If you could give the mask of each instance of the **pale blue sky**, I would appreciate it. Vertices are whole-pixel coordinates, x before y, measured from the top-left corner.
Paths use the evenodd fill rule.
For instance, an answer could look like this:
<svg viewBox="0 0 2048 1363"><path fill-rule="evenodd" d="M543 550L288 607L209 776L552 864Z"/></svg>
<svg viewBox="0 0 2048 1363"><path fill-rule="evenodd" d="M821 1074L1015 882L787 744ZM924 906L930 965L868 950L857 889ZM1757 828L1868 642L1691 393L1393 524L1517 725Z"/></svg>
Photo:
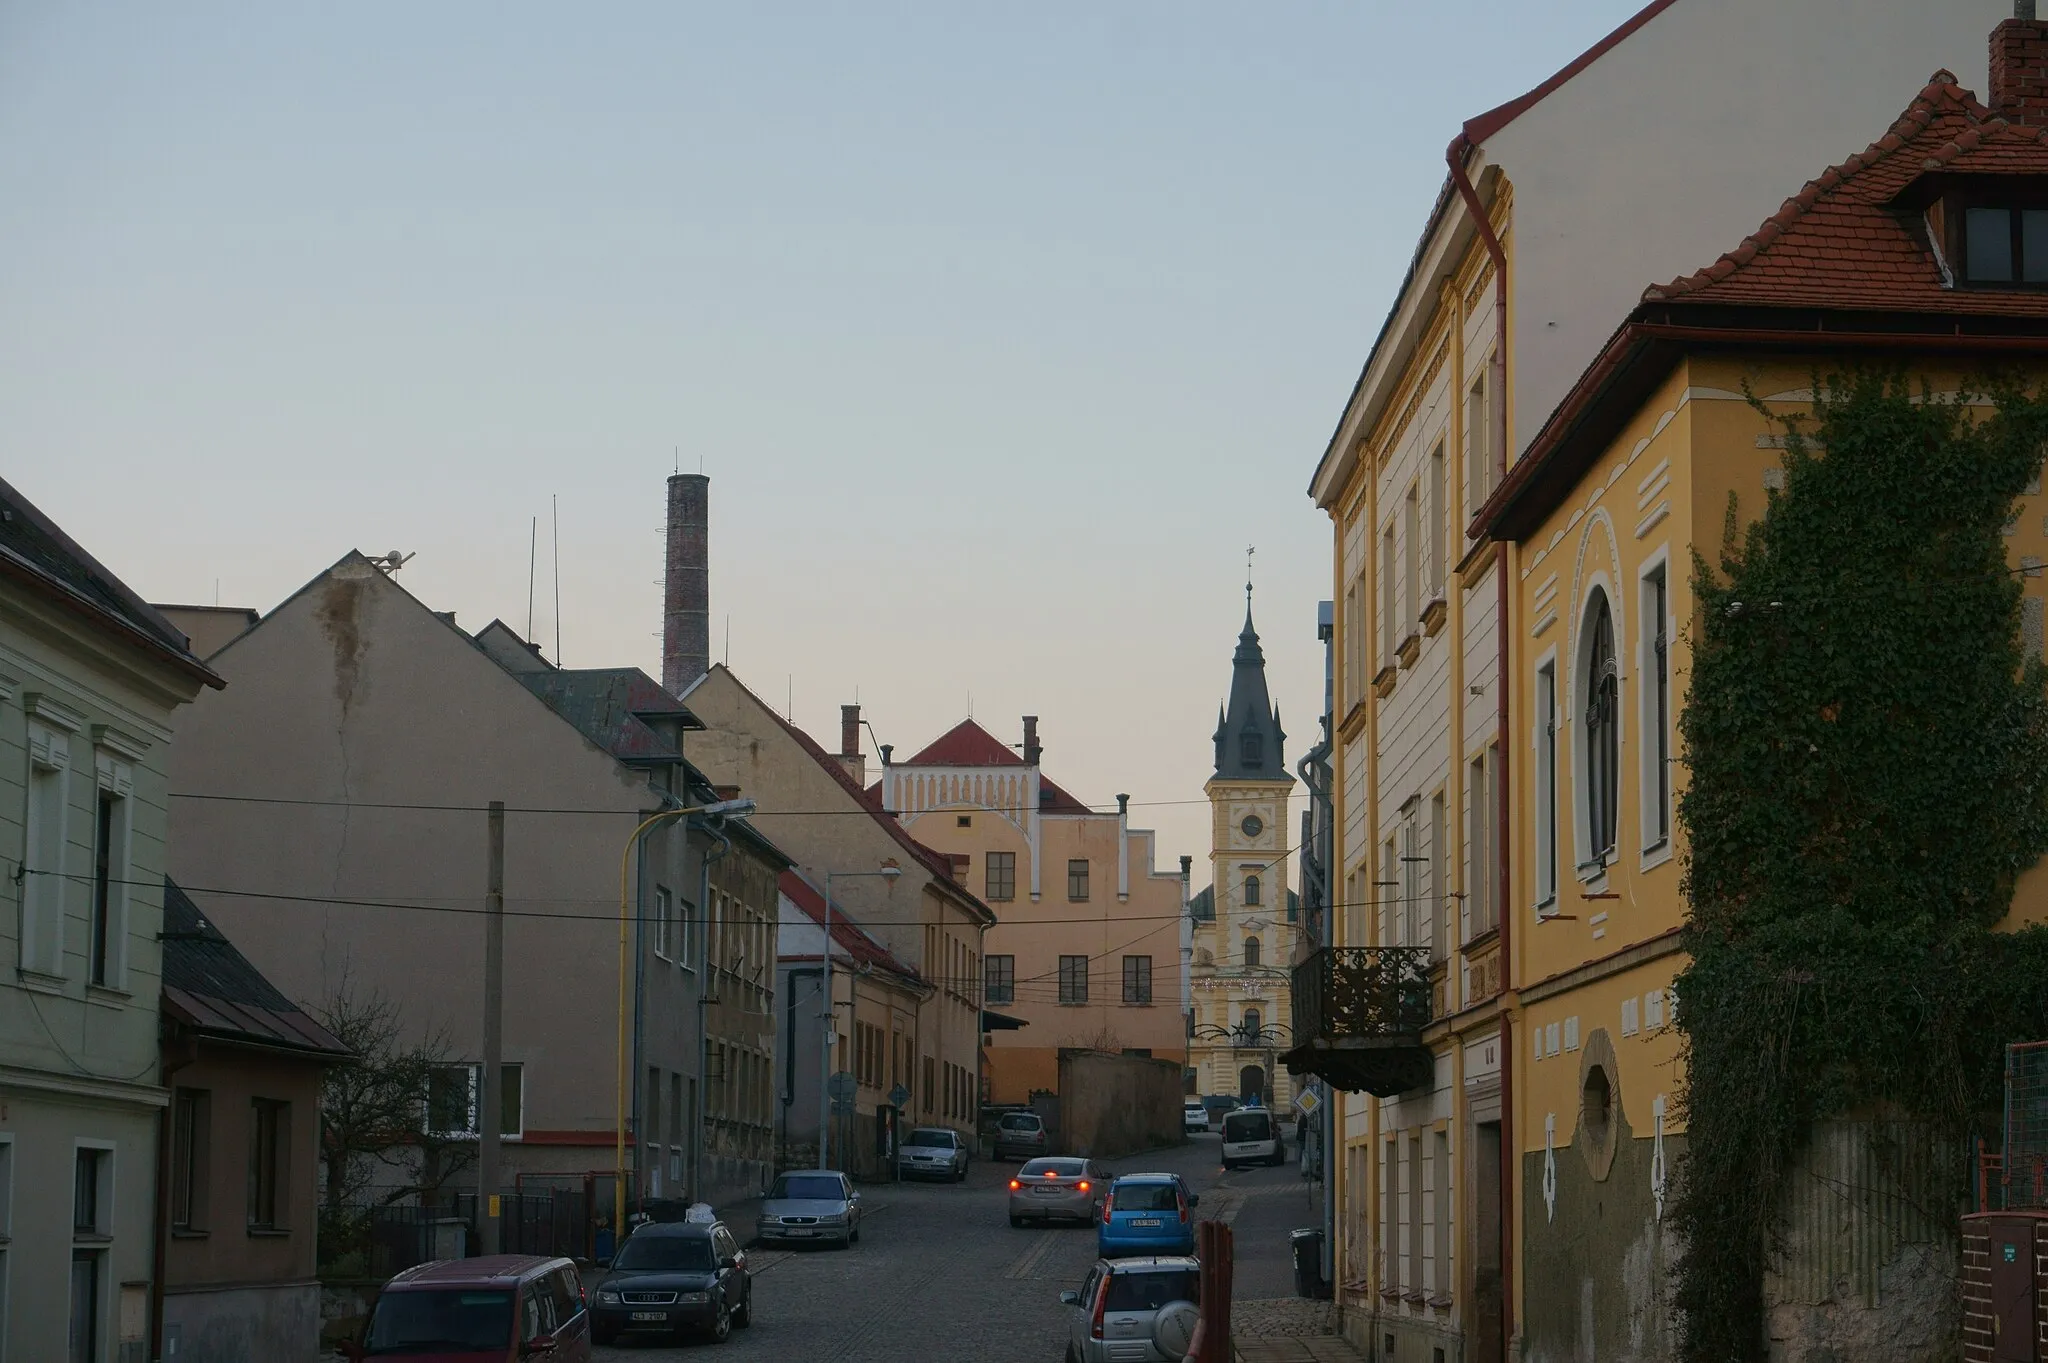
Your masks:
<svg viewBox="0 0 2048 1363"><path fill-rule="evenodd" d="M1314 606L1329 593L1328 534L1303 491L1408 262L1459 122L1536 84L1632 12L1635 0L967 5L91 4L3 0L0 40L0 469L144 595L269 608L349 548L418 552L402 582L470 627L525 620L529 517L541 515L543 593L535 631L553 647L547 576L549 495L561 495L562 650L569 665L657 664L663 480L675 456L713 475L713 656L729 616L734 669L828 744L855 688L884 740L912 750L967 712L1013 741L1021 712L1041 714L1049 774L1087 801L1128 791L1165 838L1159 861L1206 853L1206 820L1198 802L1242 608L1243 546L1257 543L1258 613L1293 759L1312 738L1321 682Z"/></svg>

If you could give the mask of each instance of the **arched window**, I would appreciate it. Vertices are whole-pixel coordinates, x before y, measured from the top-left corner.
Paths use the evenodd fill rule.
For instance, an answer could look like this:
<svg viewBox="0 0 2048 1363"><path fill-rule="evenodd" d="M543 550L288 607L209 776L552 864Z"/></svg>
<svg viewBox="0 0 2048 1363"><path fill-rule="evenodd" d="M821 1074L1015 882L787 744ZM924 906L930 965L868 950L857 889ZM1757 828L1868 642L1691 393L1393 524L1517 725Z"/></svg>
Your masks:
<svg viewBox="0 0 2048 1363"><path fill-rule="evenodd" d="M1612 612L1605 593L1596 591L1587 618L1587 641L1583 674L1585 805L1589 863L1601 863L1615 846L1618 803L1618 673Z"/></svg>
<svg viewBox="0 0 2048 1363"><path fill-rule="evenodd" d="M1256 967L1260 965L1261 944L1259 937L1251 936L1244 939L1243 952L1243 964L1247 967Z"/></svg>
<svg viewBox="0 0 2048 1363"><path fill-rule="evenodd" d="M1263 765L1263 737L1259 732L1247 731L1241 737L1241 755L1243 764L1248 767L1257 767Z"/></svg>
<svg viewBox="0 0 2048 1363"><path fill-rule="evenodd" d="M1262 887L1260 877L1256 875L1246 875L1244 882L1242 904L1246 906L1257 906L1261 904Z"/></svg>
<svg viewBox="0 0 2048 1363"><path fill-rule="evenodd" d="M1259 1010L1255 1008L1247 1008L1244 1013L1242 1029L1246 1039L1256 1041L1262 1031L1262 1019Z"/></svg>

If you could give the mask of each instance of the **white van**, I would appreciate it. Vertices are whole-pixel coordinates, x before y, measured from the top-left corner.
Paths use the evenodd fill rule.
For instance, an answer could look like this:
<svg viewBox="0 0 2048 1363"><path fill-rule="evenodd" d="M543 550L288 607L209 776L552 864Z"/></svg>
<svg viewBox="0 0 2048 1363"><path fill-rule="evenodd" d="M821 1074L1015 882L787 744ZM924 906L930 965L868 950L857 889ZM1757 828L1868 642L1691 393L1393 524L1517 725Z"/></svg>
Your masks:
<svg viewBox="0 0 2048 1363"><path fill-rule="evenodd" d="M1235 1109L1224 1116L1222 1124L1222 1160L1225 1170L1248 1164L1280 1165L1285 1160L1278 1125L1268 1108Z"/></svg>

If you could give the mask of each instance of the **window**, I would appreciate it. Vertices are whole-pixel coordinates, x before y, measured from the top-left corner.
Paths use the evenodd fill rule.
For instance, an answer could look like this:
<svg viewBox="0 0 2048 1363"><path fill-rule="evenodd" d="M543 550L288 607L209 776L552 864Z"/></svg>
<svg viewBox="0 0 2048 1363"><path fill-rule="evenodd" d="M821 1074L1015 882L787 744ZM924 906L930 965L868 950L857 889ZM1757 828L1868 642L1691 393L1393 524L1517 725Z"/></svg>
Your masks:
<svg viewBox="0 0 2048 1363"><path fill-rule="evenodd" d="M1407 1263L1404 1284L1409 1291L1418 1293L1422 1290L1423 1267L1423 1182L1421 1133L1417 1131L1403 1141L1407 1151L1405 1178L1405 1229L1407 1240Z"/></svg>
<svg viewBox="0 0 2048 1363"><path fill-rule="evenodd" d="M97 792L88 968L89 983L105 986L108 978L115 872L114 837L119 825L116 812L121 800L109 791Z"/></svg>
<svg viewBox="0 0 2048 1363"><path fill-rule="evenodd" d="M1068 888L1068 900L1076 902L1086 901L1090 898L1089 875L1089 862L1084 859L1073 859L1068 862L1067 874Z"/></svg>
<svg viewBox="0 0 2048 1363"><path fill-rule="evenodd" d="M1644 766L1642 788L1645 801L1644 838L1647 849L1661 848L1669 841L1671 816L1670 805L1670 699L1667 627L1668 596L1666 567L1662 562L1643 578L1643 622L1641 634L1646 655L1642 751Z"/></svg>
<svg viewBox="0 0 2048 1363"><path fill-rule="evenodd" d="M1451 1292L1451 1230L1452 1212L1449 1137L1446 1132L1438 1131L1433 1134L1433 1167L1432 1172L1434 1216L1433 1292L1441 1296L1449 1296Z"/></svg>
<svg viewBox="0 0 2048 1363"><path fill-rule="evenodd" d="M285 1227L289 1206L290 1103L254 1097L251 1101L248 1212L248 1226L254 1230L277 1230Z"/></svg>
<svg viewBox="0 0 2048 1363"><path fill-rule="evenodd" d="M1261 1012L1256 1008L1245 1008L1242 1020L1242 1032L1246 1040L1257 1045L1263 1033ZM1256 938L1248 943L1248 947L1256 947Z"/></svg>
<svg viewBox="0 0 2048 1363"><path fill-rule="evenodd" d="M1261 963L1261 946L1260 939L1255 936L1249 936L1244 939L1242 961L1245 968L1258 968Z"/></svg>
<svg viewBox="0 0 2048 1363"><path fill-rule="evenodd" d="M675 943L671 935L671 899L668 889L658 886L654 889L651 931L651 945L653 953L659 958L670 959Z"/></svg>
<svg viewBox="0 0 2048 1363"><path fill-rule="evenodd" d="M1261 767L1263 763L1263 735L1255 731L1247 731L1240 736L1240 754L1243 766L1253 768Z"/></svg>
<svg viewBox="0 0 2048 1363"><path fill-rule="evenodd" d="M74 1151L74 1202L73 1227L75 1235L101 1237L109 1235L111 1230L112 1193L111 1180L114 1150L104 1146L79 1146Z"/></svg>
<svg viewBox="0 0 2048 1363"><path fill-rule="evenodd" d="M1403 930L1401 945L1415 947L1424 945L1429 923L1422 884L1423 857L1420 850L1420 798L1411 798L1401 809L1399 893L1401 897L1400 914Z"/></svg>
<svg viewBox="0 0 2048 1363"><path fill-rule="evenodd" d="M1363 699L1365 676L1366 598L1362 577L1349 586L1346 593L1343 628L1344 692L1347 709Z"/></svg>
<svg viewBox="0 0 2048 1363"><path fill-rule="evenodd" d="M1618 674L1612 613L1605 593L1596 589L1588 610L1582 686L1585 724L1583 770L1586 774L1584 805L1587 836L1586 867L1602 866L1614 847L1618 788Z"/></svg>
<svg viewBox="0 0 2048 1363"><path fill-rule="evenodd" d="M478 1064L437 1065L429 1072L426 1108L426 1130L442 1136L476 1135L479 1129L477 1113L482 1066ZM501 1065L500 1101L500 1135L514 1137L521 1135L523 1115L523 1066L516 1062Z"/></svg>
<svg viewBox="0 0 2048 1363"><path fill-rule="evenodd" d="M100 1363L102 1269L103 1251L75 1247L71 1265L68 1357L71 1363Z"/></svg>
<svg viewBox="0 0 2048 1363"><path fill-rule="evenodd" d="M1403 559L1403 593L1404 613L1402 632L1404 636L1416 630L1421 610L1420 590L1421 584L1421 489L1419 483L1410 486L1404 499L1402 532L1405 548Z"/></svg>
<svg viewBox="0 0 2048 1363"><path fill-rule="evenodd" d="M1548 662L1538 670L1533 721L1535 725L1535 883L1538 908L1554 904L1557 898L1556 674L1555 662Z"/></svg>
<svg viewBox="0 0 2048 1363"><path fill-rule="evenodd" d="M1962 263L1964 280L1973 283L2005 283L2048 284L2048 206L1970 206L1963 210Z"/></svg>
<svg viewBox="0 0 2048 1363"><path fill-rule="evenodd" d="M972 828L972 815L961 814L956 816L956 828Z"/></svg>
<svg viewBox="0 0 2048 1363"><path fill-rule="evenodd" d="M1486 376L1483 372L1474 378L1468 390L1466 406L1466 429L1468 453L1468 505L1471 513L1476 513L1491 490L1494 458Z"/></svg>
<svg viewBox="0 0 2048 1363"><path fill-rule="evenodd" d="M1262 886L1260 877L1255 874L1249 874L1244 878L1242 896L1242 906L1247 907L1259 906L1262 902Z"/></svg>
<svg viewBox="0 0 2048 1363"><path fill-rule="evenodd" d="M208 1163L210 1152L210 1092L180 1087L175 1093L172 1116L171 1221L173 1231L198 1232L208 1227Z"/></svg>
<svg viewBox="0 0 2048 1363"><path fill-rule="evenodd" d="M930 1112L933 1106L936 1084L935 1059L926 1055L923 1059L923 1071L922 1104L925 1111Z"/></svg>
<svg viewBox="0 0 2048 1363"><path fill-rule="evenodd" d="M1013 954L990 954L985 959L985 1001L989 1003L1009 1003L1014 1001L1015 977L1015 959Z"/></svg>
<svg viewBox="0 0 2048 1363"><path fill-rule="evenodd" d="M1014 852L990 852L985 855L984 861L986 898L993 902L1013 901L1015 893L1016 856Z"/></svg>
<svg viewBox="0 0 2048 1363"><path fill-rule="evenodd" d="M1443 960L1447 952L1451 937L1448 915L1449 898L1445 881L1447 828L1445 798L1441 791L1431 797L1428 862L1432 960Z"/></svg>
<svg viewBox="0 0 2048 1363"><path fill-rule="evenodd" d="M1396 537L1394 527L1390 522L1383 531L1380 565L1381 641L1381 667L1392 667L1396 661L1396 650L1402 636L1399 630L1397 616Z"/></svg>
<svg viewBox="0 0 2048 1363"><path fill-rule="evenodd" d="M1128 1004L1148 1004L1152 1003L1152 956L1124 956L1123 961L1123 1003Z"/></svg>
<svg viewBox="0 0 2048 1363"><path fill-rule="evenodd" d="M1058 1001L1063 1004L1078 1004L1088 1002L1088 958L1084 955L1062 955L1059 959Z"/></svg>
<svg viewBox="0 0 2048 1363"><path fill-rule="evenodd" d="M1469 912L1468 937L1475 938L1496 926L1494 897L1496 892L1496 880L1493 874L1495 847L1490 765L1484 755L1470 761L1468 777L1468 866L1467 901Z"/></svg>
<svg viewBox="0 0 2048 1363"><path fill-rule="evenodd" d="M1446 460L1444 444L1440 441L1430 454L1428 515L1429 519L1428 546L1432 599L1441 598L1444 594L1447 565L1445 531L1449 510L1446 499Z"/></svg>
<svg viewBox="0 0 2048 1363"><path fill-rule="evenodd" d="M699 931L696 906L689 899L678 899L679 917L675 960L685 969L694 970L696 966Z"/></svg>
<svg viewBox="0 0 2048 1363"><path fill-rule="evenodd" d="M64 903L68 881L64 879L69 795L69 734L31 719L27 727L30 760L25 843L26 861L22 887L23 928L21 969L55 977L63 972Z"/></svg>

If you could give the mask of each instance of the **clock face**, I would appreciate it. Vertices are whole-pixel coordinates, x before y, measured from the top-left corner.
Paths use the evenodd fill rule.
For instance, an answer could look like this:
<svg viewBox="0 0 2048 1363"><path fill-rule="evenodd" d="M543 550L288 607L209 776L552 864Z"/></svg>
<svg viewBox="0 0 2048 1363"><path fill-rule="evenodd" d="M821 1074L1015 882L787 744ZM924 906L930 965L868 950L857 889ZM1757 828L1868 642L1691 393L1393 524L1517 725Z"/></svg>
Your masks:
<svg viewBox="0 0 2048 1363"><path fill-rule="evenodd" d="M1262 819L1255 814L1245 816L1240 826L1243 834L1247 839L1256 839L1263 831L1264 825Z"/></svg>

